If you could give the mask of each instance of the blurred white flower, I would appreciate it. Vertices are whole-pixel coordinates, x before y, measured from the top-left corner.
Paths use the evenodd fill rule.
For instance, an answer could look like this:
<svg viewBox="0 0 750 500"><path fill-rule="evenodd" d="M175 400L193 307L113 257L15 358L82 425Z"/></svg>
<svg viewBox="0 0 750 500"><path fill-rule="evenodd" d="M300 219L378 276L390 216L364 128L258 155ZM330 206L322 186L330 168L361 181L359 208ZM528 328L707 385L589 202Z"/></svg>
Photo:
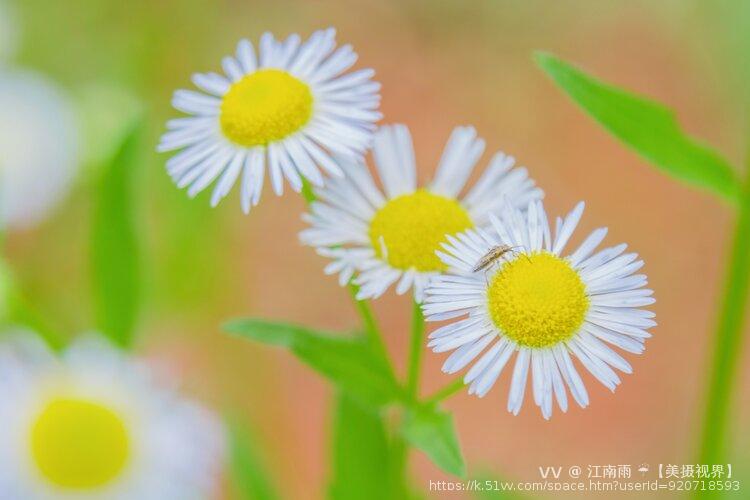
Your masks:
<svg viewBox="0 0 750 500"><path fill-rule="evenodd" d="M57 357L36 336L17 334L0 346L0 491L4 500L70 499L147 500L193 500L210 498L216 487L224 446L224 431L214 415L160 385L148 368L97 337L89 336L79 340Z"/></svg>
<svg viewBox="0 0 750 500"><path fill-rule="evenodd" d="M77 128L73 107L59 88L44 76L33 72L2 68L0 72L0 228L29 226L43 218L67 192L77 170L78 162Z"/></svg>

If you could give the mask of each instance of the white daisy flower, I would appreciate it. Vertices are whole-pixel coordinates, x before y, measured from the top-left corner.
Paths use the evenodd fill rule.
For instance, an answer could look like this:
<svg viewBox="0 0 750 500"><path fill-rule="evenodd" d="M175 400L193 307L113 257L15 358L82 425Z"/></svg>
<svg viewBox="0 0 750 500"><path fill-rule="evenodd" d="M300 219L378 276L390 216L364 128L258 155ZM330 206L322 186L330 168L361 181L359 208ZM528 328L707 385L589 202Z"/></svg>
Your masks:
<svg viewBox="0 0 750 500"><path fill-rule="evenodd" d="M158 148L160 152L186 148L167 162L167 170L180 189L188 186L188 193L192 198L217 179L211 198L212 207L228 194L241 173L241 204L246 213L259 202L267 165L273 190L281 195L285 177L296 192L301 190L303 177L318 187L324 183L319 168L338 177L343 173L331 158L330 153L359 157L369 148L376 121L381 118L379 84L371 80L374 70L364 69L342 75L357 61L357 55L349 44L335 50L335 29L316 31L304 44L296 33L281 41L276 41L271 33L264 33L260 40L258 56L249 40L240 40L235 57L227 56L221 61L225 75L210 73L193 75L193 83L204 92L177 90L172 101L174 108L194 116L170 120Z"/></svg>
<svg viewBox="0 0 750 500"><path fill-rule="evenodd" d="M494 210L506 199L517 206L525 207L528 202L542 197L543 193L528 176L526 168L513 168L515 159L500 152L493 156L484 174L465 196L459 197L475 165L483 153L485 144L472 127L459 127L454 130L446 145L434 179L427 187L417 188L417 172L412 141L408 128L403 125L381 127L375 136L373 154L376 167L385 190L385 196L376 186L366 166L359 162L344 160L347 178L329 180L325 187L315 191L319 200L311 204L311 214L305 214L305 220L313 226L300 233L301 242L316 247L321 255L332 258L333 262L325 268L326 274L339 274L340 285L345 286L356 272L360 272L353 282L360 286L358 299L377 298L396 282L396 292L401 295L413 288L416 301L421 301L424 287L430 277L447 269L434 253L447 236L487 223L488 214Z"/></svg>
<svg viewBox="0 0 750 500"><path fill-rule="evenodd" d="M656 325L653 313L641 308L655 302L644 274L633 274L644 265L635 253L625 253L625 243L593 253L606 234L606 227L593 231L575 251L564 257L562 253L582 215L584 204L580 202L564 220L557 218L554 239L551 234L542 202L530 202L526 214L509 206L500 218L491 217L491 228L470 230L450 238L438 255L451 272L435 278L428 286L423 311L430 322L467 316L431 332L429 346L436 352L453 351L442 367L445 373L458 372L478 358L463 379L471 393L482 397L488 392L511 357L516 353L507 409L517 415L521 408L530 366L534 401L547 419L552 415L553 393L562 412L567 410L566 386L580 407L586 407L589 401L586 389L573 363L574 357L603 384L613 391L620 381L614 369L631 374L631 365L606 344L637 354L643 353L647 329ZM489 252L496 251L501 244L506 253L483 269L478 269Z"/></svg>
<svg viewBox="0 0 750 500"><path fill-rule="evenodd" d="M198 406L180 398L170 390L159 387L145 365L131 359L99 338L90 337L77 341L57 358L34 336L21 336L0 346L0 489L6 500L87 499L133 500L197 500L211 497L215 488L224 445L222 429L214 416Z"/></svg>
<svg viewBox="0 0 750 500"><path fill-rule="evenodd" d="M18 228L26 227L39 221L54 207L67 192L77 172L78 164L78 135L74 109L62 91L52 82L42 75L28 71L11 70L0 68L0 229L9 227Z"/></svg>

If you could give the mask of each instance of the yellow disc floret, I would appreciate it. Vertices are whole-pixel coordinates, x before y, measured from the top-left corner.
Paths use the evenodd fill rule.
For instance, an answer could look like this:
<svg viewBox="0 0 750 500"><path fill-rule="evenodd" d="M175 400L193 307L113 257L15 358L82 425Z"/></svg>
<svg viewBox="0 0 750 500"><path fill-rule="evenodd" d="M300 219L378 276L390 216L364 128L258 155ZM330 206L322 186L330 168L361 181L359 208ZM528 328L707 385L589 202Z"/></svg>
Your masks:
<svg viewBox="0 0 750 500"><path fill-rule="evenodd" d="M496 326L519 345L534 348L549 347L571 338L581 325L589 306L589 299L586 293L584 284L579 275L568 262L548 252L540 252L527 255L521 255L503 265L501 269L492 277L487 292L489 314Z"/></svg>
<svg viewBox="0 0 750 500"><path fill-rule="evenodd" d="M378 257L385 258L389 264L395 268L406 270L412 268L424 272L445 270L446 267L435 254L442 242L446 241L446 235L458 233L474 226L467 211L455 200L420 189L413 193L399 196L390 200L376 212L370 224L369 233L370 239Z"/></svg>
<svg viewBox="0 0 750 500"><path fill-rule="evenodd" d="M284 71L276 69L264 69L247 75L233 84L223 98L221 105L220 122L223 133L233 142L248 147L265 145L284 138L297 131L308 122L312 114L313 98L309 86L295 77Z"/></svg>
<svg viewBox="0 0 750 500"><path fill-rule="evenodd" d="M110 409L98 403L82 399L66 398L57 398L48 403L37 417L31 429L30 442L32 458L42 476L57 487L78 490L85 490L103 486L119 476L125 467L130 454L130 446L128 433L122 418Z"/></svg>

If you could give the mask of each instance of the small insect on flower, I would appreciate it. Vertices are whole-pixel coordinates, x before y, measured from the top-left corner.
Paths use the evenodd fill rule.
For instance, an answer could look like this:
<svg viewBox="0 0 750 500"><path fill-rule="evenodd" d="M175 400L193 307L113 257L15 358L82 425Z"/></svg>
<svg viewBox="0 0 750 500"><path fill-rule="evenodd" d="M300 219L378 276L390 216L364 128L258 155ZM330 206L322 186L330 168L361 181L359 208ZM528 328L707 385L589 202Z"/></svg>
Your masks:
<svg viewBox="0 0 750 500"><path fill-rule="evenodd" d="M436 255L449 267L446 272L432 279L425 293L423 310L428 321L453 320L430 333L428 346L435 352L452 352L443 365L443 372L455 373L474 363L463 378L469 393L482 397L488 393L504 369L514 359L507 409L516 415L521 409L529 375L534 401L546 419L551 417L555 399L563 413L568 409L568 391L581 407L589 405L588 393L574 363L574 358L606 387L613 391L621 381L615 370L631 374L631 365L610 346L636 354L644 351L649 328L655 326L654 313L643 308L655 302L644 274L633 274L644 265L636 253L624 253L625 244L595 251L606 235L606 227L595 230L570 254L563 253L583 213L584 204L580 203L564 218L558 218L554 235L550 229L546 212L540 201L531 201L524 212L508 205L498 217L490 216L491 226L466 230L449 238ZM494 266L516 246L520 255Z"/></svg>
<svg viewBox="0 0 750 500"><path fill-rule="evenodd" d="M488 270L493 264L497 262L507 254L514 251L521 246L510 246L505 244L501 244L493 247L478 260L476 265L472 270L472 272L479 272L483 270Z"/></svg>
<svg viewBox="0 0 750 500"><path fill-rule="evenodd" d="M494 264L499 262L503 257L509 253L516 253L515 248L521 248L521 246L512 246L501 244L493 247L479 259L472 272L476 273L485 270L485 281L488 286L489 282L487 278L487 274L491 269ZM524 254L523 255L528 259L528 255Z"/></svg>

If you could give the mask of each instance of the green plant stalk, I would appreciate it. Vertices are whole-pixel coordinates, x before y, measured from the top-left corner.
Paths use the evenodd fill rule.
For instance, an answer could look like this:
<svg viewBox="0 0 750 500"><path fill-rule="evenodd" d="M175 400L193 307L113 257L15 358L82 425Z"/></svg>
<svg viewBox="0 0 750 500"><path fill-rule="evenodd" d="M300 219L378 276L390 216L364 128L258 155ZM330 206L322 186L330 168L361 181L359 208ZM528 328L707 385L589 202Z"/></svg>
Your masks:
<svg viewBox="0 0 750 500"><path fill-rule="evenodd" d="M440 389L432 395L426 398L425 403L428 404L436 404L444 400L453 395L461 390L465 387L463 380L463 378L459 377L442 388Z"/></svg>
<svg viewBox="0 0 750 500"><path fill-rule="evenodd" d="M387 479L386 488L389 498L404 498L407 492L407 467L408 445L399 432L398 424L391 427L390 458L387 469ZM369 302L365 300L358 300L356 296L359 289L357 285L350 283L349 289L363 323L365 336L373 348L377 351L388 366L389 370L393 373L393 367L383 337L377 324Z"/></svg>
<svg viewBox="0 0 750 500"><path fill-rule="evenodd" d="M406 387L407 391L407 396L413 404L418 400L419 380L421 365L423 346L423 339L425 327L424 317L419 303L414 300L412 317L410 343L410 349Z"/></svg>
<svg viewBox="0 0 750 500"><path fill-rule="evenodd" d="M707 405L703 423L699 463L704 464L725 463L727 419L730 407L730 398L733 392L738 362L742 347L742 333L745 317L745 307L747 303L750 278L750 167L746 177L740 203L729 264L727 271L715 338L715 345L706 401Z"/></svg>
<svg viewBox="0 0 750 500"><path fill-rule="evenodd" d="M407 467L408 451L409 447L406 441L397 430L393 430L390 446L390 457L388 475L388 489L389 493L388 498L404 498L408 489L407 482Z"/></svg>
<svg viewBox="0 0 750 500"><path fill-rule="evenodd" d="M414 300L412 314L409 355L406 372L406 380L403 395L404 410L426 404L436 404L454 394L464 387L463 380L459 378L425 402L419 400L419 385L423 354L423 345L425 329L425 320L420 304ZM396 421L391 421L389 426L389 459L385 469L386 477L385 491L389 498L405 498L409 496L408 465L411 446L402 434L401 427L405 413L401 412ZM348 287L363 324L364 335L371 347L378 353L390 372L395 372L382 334L377 324L369 302L357 299L359 287L351 281ZM317 199L310 185L304 181L302 195L309 206Z"/></svg>
<svg viewBox="0 0 750 500"><path fill-rule="evenodd" d="M308 206L317 199L313 188L311 184L303 176L302 181L303 182L302 187L301 194L303 198Z"/></svg>
<svg viewBox="0 0 750 500"><path fill-rule="evenodd" d="M407 367L406 384L407 405L418 405L419 378L421 366L422 352L422 345L425 327L424 317L419 303L414 300L413 305L410 339L410 349ZM406 491L406 482L408 465L409 445L396 429L393 434L391 445L391 454L392 458L391 469L389 475L392 498L399 498L398 493Z"/></svg>
<svg viewBox="0 0 750 500"><path fill-rule="evenodd" d="M363 323L365 335L371 345L378 353L388 366L389 370L393 371L386 345L376 321L370 305L368 301L357 299L357 294L360 288L351 282L348 287L353 301Z"/></svg>
<svg viewBox="0 0 750 500"><path fill-rule="evenodd" d="M356 299L359 288L356 284L350 282L348 288L353 301L363 323L364 331L366 337L373 348L377 350L392 371L390 360L387 349L368 301ZM309 207L317 198L314 189L308 180L303 177L303 181L301 195Z"/></svg>

